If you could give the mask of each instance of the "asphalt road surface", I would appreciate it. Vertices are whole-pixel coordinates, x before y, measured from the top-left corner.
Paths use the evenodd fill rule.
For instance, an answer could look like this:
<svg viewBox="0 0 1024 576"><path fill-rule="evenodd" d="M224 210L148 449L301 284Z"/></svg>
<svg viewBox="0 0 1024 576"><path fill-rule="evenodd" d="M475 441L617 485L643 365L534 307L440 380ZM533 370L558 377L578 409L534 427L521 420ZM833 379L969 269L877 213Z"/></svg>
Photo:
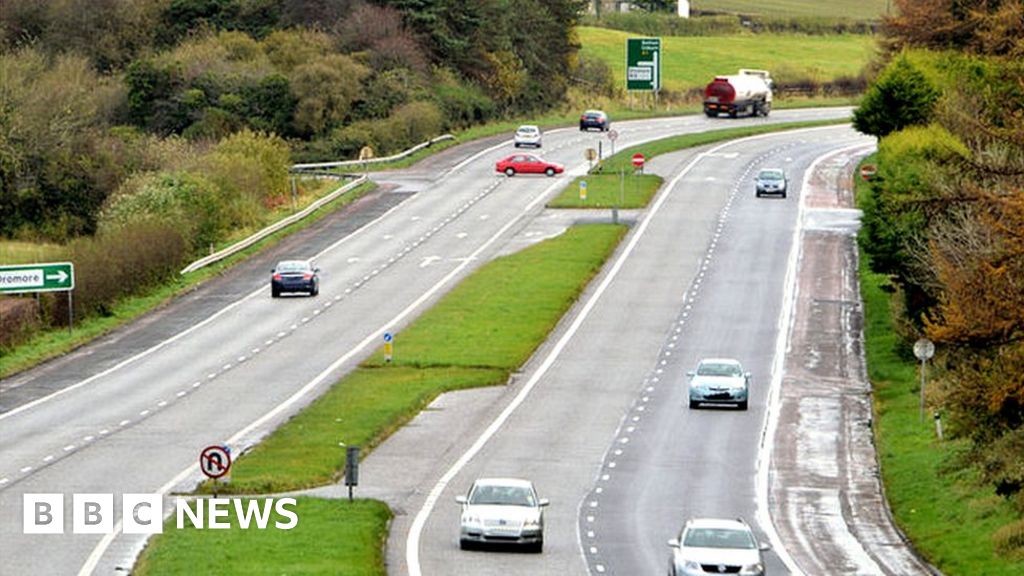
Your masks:
<svg viewBox="0 0 1024 576"><path fill-rule="evenodd" d="M496 176L493 161L513 151L510 139L495 139L447 150L424 166L380 177L395 184L260 255L144 319L62 359L0 382L0 555L3 574L113 574L129 568L144 536L70 534L72 493L126 494L187 490L200 479L195 464L202 447L226 441L237 454L304 405L379 345L384 331L397 332L469 272L498 253L545 237L531 232L555 228L542 205L572 174L584 171L583 151L604 137L568 129L546 133L544 156L567 165L569 174L557 178ZM574 338L541 387L545 395L532 397L455 483L464 487L475 472L512 473L535 478L544 494L553 500L549 546L543 557L456 556L456 564L470 563L467 573L482 574L508 562L530 574L580 569L575 506L591 487L614 431L659 361L671 329L712 241L720 247L714 259L728 259L741 239L751 239L761 251L785 250L794 204L767 200L750 210L764 221L750 229L737 227L749 198L738 196L721 237L715 241L716 223L751 159L745 150L740 157L699 164L651 222L647 248L623 265L624 290L595 312L586 329L605 323L615 336L601 340ZM845 110L776 111L770 119L720 120L692 117L617 123L619 147L672 134L755 123L844 116ZM270 299L267 275L277 258L314 258L323 270L320 297ZM62 494L67 509L64 535L22 533L23 494ZM746 415L708 411L698 417L720 427L730 446L746 446L748 435L762 425L757 402ZM439 507L424 533L425 562L443 562L454 553L451 523ZM747 290L765 297L766 310L726 307L756 333L771 316L769 301L779 289L769 280L751 280ZM706 344L727 340L759 376L772 344L744 356L752 339L736 331L698 336ZM754 155L790 149L797 168L821 141L795 144L784 139ZM666 382L651 405L676 416L684 433L688 414L679 412ZM728 493L739 514L750 513L749 495L737 470L737 491ZM735 457L738 471L753 471L752 448ZM741 271L712 262L712 277L736 278ZM673 371L694 358L697 348L672 358ZM693 305L715 310L705 288ZM707 319L690 323L686 330L699 329ZM660 532L654 520L643 534ZM693 488L711 479L698 475Z"/></svg>

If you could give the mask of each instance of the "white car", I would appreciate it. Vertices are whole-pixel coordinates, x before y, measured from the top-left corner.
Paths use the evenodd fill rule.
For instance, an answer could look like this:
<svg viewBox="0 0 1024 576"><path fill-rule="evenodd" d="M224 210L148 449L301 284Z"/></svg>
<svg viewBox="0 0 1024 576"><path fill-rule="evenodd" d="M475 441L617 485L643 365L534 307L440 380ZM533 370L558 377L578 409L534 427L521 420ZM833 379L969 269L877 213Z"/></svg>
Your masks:
<svg viewBox="0 0 1024 576"><path fill-rule="evenodd" d="M527 480L508 478L484 478L476 480L466 496L457 496L455 501L462 505L460 524L460 548L466 549L475 544L507 544L527 546L537 553L543 550L544 515L543 510L548 504L548 500L538 498L533 484Z"/></svg>
<svg viewBox="0 0 1024 576"><path fill-rule="evenodd" d="M765 570L761 552L771 549L769 545L758 542L749 526L741 519L716 519L705 518L688 520L677 537L667 543L672 549L668 576L696 576L708 574L737 574L745 576L764 576Z"/></svg>
<svg viewBox="0 0 1024 576"><path fill-rule="evenodd" d="M695 370L686 373L690 379L689 388L689 408L694 409L703 403L714 404L729 404L734 405L742 411L748 408L750 373L744 371L739 361L729 358L710 358L701 360Z"/></svg>
<svg viewBox="0 0 1024 576"><path fill-rule="evenodd" d="M542 135L540 129L534 125L523 125L516 130L514 138L514 144L516 148L523 146L530 146L538 148L542 147Z"/></svg>

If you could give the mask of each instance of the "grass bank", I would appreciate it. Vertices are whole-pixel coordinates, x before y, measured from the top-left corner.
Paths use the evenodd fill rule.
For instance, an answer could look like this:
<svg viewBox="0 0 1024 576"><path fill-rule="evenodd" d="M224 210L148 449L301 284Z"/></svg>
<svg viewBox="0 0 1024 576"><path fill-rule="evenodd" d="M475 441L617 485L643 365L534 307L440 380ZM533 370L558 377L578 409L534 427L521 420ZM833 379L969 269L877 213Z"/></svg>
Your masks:
<svg viewBox="0 0 1024 576"><path fill-rule="evenodd" d="M292 530L279 530L272 527L275 517L271 515L271 526L263 530L255 529L241 530L233 514L228 516L233 528L220 530L185 528L178 531L173 514L164 526L164 533L153 537L132 570L132 574L139 576L214 574L226 576L277 576L283 574L343 574L347 576L385 576L384 549L391 512L384 503L368 500L329 500L303 497L298 499L293 510L298 518L298 524Z"/></svg>
<svg viewBox="0 0 1024 576"><path fill-rule="evenodd" d="M750 15L755 14L791 17L853 18L860 19L879 19L890 7L890 0L831 0L824 2L816 0L694 0L690 2L691 10L720 13L729 13Z"/></svg>
<svg viewBox="0 0 1024 576"><path fill-rule="evenodd" d="M715 75L734 74L740 68L768 69L777 82L794 82L807 80L822 83L845 77L857 77L876 53L876 41L872 36L848 35L815 36L792 34L760 34L708 37L662 37L662 87L677 92L705 86ZM582 56L604 60L612 69L617 85L625 85L625 39L638 35L604 28L578 27Z"/></svg>
<svg viewBox="0 0 1024 576"><path fill-rule="evenodd" d="M273 245L290 235L302 230L335 211L353 202L374 189L376 185L368 184L359 187L326 205L309 217L266 238L252 246L217 263L184 276L177 276L168 282L137 295L121 299L111 306L109 315L75 319L74 329L56 328L42 331L26 342L11 349L0 350L0 378L4 378L75 349L167 303L172 299L193 289L199 284L218 275L235 264ZM6 254L12 254L12 261L3 263L33 262L37 254L44 254L47 259L65 260L58 248L48 244L39 249L23 243L7 243ZM322 187L316 193L308 195L296 209L301 209L342 184L336 182ZM284 208L267 217L270 222L293 213L290 208ZM250 229L246 235L239 231L217 249L221 249L255 231Z"/></svg>
<svg viewBox="0 0 1024 576"><path fill-rule="evenodd" d="M449 390L502 384L541 344L616 247L625 232L624 226L586 225L569 228L564 234L484 265L443 297L440 301L395 337L393 361L388 364L380 350L300 413L287 422L233 465L231 483L218 489L242 494L301 489L339 480L344 456L339 442L362 446L364 454L409 420L438 395Z"/></svg>
<svg viewBox="0 0 1024 576"><path fill-rule="evenodd" d="M919 418L919 376L914 358L895 330L886 276L870 272L862 252L860 271L861 293L865 308L865 348L869 378L873 386L875 435L886 494L896 522L927 560L949 575L1007 576L1024 574L1024 563L995 557L992 535L999 528L1017 517L1011 505L995 493L993 487L980 483L974 471L955 465L957 454L967 445L955 440L938 441L930 414L923 423ZM858 185L858 196L871 193L866 186Z"/></svg>

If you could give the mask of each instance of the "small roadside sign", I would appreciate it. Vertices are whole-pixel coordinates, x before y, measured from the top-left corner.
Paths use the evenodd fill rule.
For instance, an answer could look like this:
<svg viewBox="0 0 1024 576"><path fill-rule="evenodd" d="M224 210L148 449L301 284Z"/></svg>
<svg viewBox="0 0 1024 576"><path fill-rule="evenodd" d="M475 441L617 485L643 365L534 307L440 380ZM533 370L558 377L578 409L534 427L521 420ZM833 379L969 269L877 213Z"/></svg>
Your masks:
<svg viewBox="0 0 1024 576"><path fill-rule="evenodd" d="M585 180L581 180L579 184L579 196L580 200L587 200L587 183Z"/></svg>
<svg viewBox="0 0 1024 576"><path fill-rule="evenodd" d="M642 168L645 163L645 156L641 153L637 153L632 156L632 163L634 167L638 168Z"/></svg>
<svg viewBox="0 0 1024 576"><path fill-rule="evenodd" d="M372 147L368 146L365 146L360 149L359 156L359 160L366 160L374 158L374 151Z"/></svg>
<svg viewBox="0 0 1024 576"><path fill-rule="evenodd" d="M74 271L72 262L62 262L60 263L48 263L0 266L0 292L8 293L67 291L74 289Z"/></svg>
<svg viewBox="0 0 1024 576"><path fill-rule="evenodd" d="M204 448L200 455L200 467L203 473L208 477L212 479L217 479L226 475L230 469L231 463L231 459L230 452L227 446L213 445Z"/></svg>
<svg viewBox="0 0 1024 576"><path fill-rule="evenodd" d="M585 157L588 161L592 161L597 159L598 154L596 149L592 148L587 148L585 152Z"/></svg>
<svg viewBox="0 0 1024 576"><path fill-rule="evenodd" d="M390 333L385 333L383 338L385 343L384 348L385 361L389 363L392 361L393 355L393 335Z"/></svg>
<svg viewBox="0 0 1024 576"><path fill-rule="evenodd" d="M607 132L606 135L609 140L613 141L617 139L618 133L616 130L612 129Z"/></svg>
<svg viewBox="0 0 1024 576"><path fill-rule="evenodd" d="M877 174L877 169L875 165L871 164L866 164L861 166L860 170L860 174L863 180L869 181Z"/></svg>

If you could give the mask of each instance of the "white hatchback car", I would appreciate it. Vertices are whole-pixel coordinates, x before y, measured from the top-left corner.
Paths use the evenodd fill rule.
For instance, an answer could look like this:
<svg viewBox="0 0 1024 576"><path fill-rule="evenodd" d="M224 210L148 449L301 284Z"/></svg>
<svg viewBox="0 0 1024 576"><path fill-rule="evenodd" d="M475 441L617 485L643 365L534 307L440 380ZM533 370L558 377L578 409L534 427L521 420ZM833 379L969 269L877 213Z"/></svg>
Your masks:
<svg viewBox="0 0 1024 576"><path fill-rule="evenodd" d="M457 496L456 500L462 507L460 522L460 547L465 550L474 544L508 544L528 546L535 552L541 552L543 548L544 518L543 510L548 504L547 499L539 499L532 483L527 480L507 478L483 478L475 481L467 496Z"/></svg>
<svg viewBox="0 0 1024 576"><path fill-rule="evenodd" d="M677 537L667 543L673 550L671 554L668 576L696 576L710 574L737 574L745 576L764 576L765 568L761 552L771 550L769 545L758 542L749 526L742 520L701 518L688 520Z"/></svg>
<svg viewBox="0 0 1024 576"><path fill-rule="evenodd" d="M516 130L514 138L514 144L516 148L523 146L530 146L538 148L542 147L542 135L539 127L532 125L523 125Z"/></svg>

